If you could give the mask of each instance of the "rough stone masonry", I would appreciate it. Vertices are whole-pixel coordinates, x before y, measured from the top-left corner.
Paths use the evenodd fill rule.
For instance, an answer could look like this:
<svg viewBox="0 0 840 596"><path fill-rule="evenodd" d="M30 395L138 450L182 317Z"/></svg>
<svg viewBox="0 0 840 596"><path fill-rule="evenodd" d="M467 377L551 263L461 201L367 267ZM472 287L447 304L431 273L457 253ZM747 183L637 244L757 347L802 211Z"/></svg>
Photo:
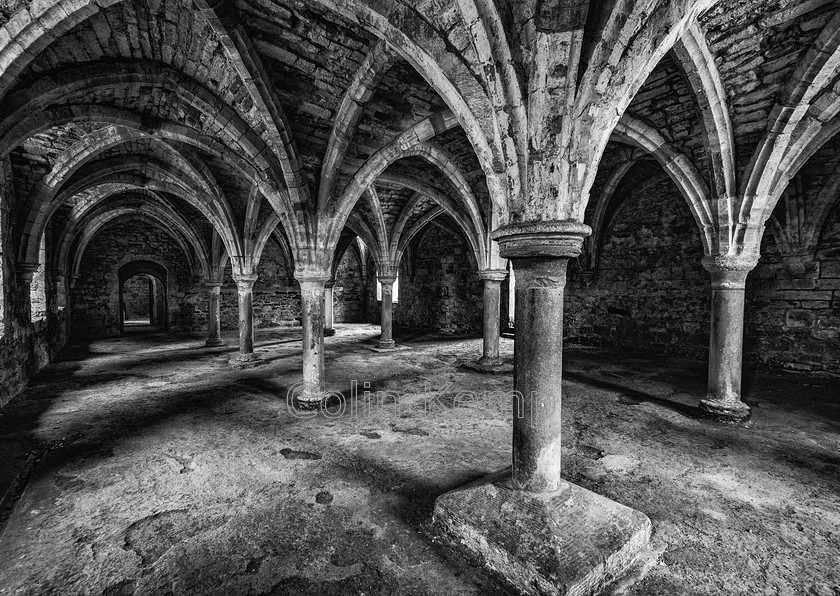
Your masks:
<svg viewBox="0 0 840 596"><path fill-rule="evenodd" d="M455 392L480 384L506 395L506 458L449 483L424 477L424 548L450 548L443 560L473 562L497 589L532 594L596 594L642 586L665 551L660 542L671 529L639 502L621 503L623 492L578 485L568 452L588 426L581 411L565 412L564 354L572 350L621 357L684 358L685 385L659 396L659 381L640 381L642 364L614 370L614 379L635 378L624 402L653 405L692 419L698 433L730 432L744 442L766 414L752 390L753 374L802 375L790 409L837 426L813 387L840 374L840 25L837 0L392 0L11 0L0 5L0 423L19 428L13 441L36 441L1 469L0 523L23 523L14 502L42 502L27 480L54 468L46 454L66 442L99 436L96 415L70 435L36 440L39 416L74 382L49 371L108 350L167 351L167 342L195 341L185 367L218 360L230 377L231 413L254 391L275 390L292 413L322 421L311 436L324 439L359 379L375 392L395 381L397 356L433 333L438 359L413 372L418 380L443 363L467 376L452 379ZM133 593L137 577L110 583L37 584L32 593ZM333 348L350 337L366 355L352 373ZM207 593L192 581L140 589L142 593ZM809 446L815 460L836 467L836 441ZM54 389L18 419L30 383ZM225 593L288 593L296 588L277 583ZM374 580L336 591L385 592L394 587ZM164 399L166 380L150 380L146 400ZM693 590L690 573L669 588L673 594ZM94 562L78 562L77 576L94 577ZM675 483L691 483L696 473L673 469ZM450 346L476 340L470 356ZM709 508L675 502L689 515ZM59 493L76 480L58 480ZM79 527L75 544L88 544Z"/></svg>

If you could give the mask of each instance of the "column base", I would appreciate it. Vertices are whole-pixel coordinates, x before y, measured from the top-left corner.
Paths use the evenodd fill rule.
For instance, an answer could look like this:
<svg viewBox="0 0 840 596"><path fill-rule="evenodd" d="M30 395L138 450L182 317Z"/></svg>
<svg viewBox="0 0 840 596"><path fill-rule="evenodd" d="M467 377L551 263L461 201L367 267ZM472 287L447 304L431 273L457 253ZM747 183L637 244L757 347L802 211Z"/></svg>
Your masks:
<svg viewBox="0 0 840 596"><path fill-rule="evenodd" d="M266 361L261 360L258 354L253 353L249 354L242 354L228 361L229 366L239 368L248 368L266 364Z"/></svg>
<svg viewBox="0 0 840 596"><path fill-rule="evenodd" d="M330 394L326 392L321 392L309 393L303 392L295 396L295 403L296 407L302 410L314 410L319 409L322 405L330 396Z"/></svg>
<svg viewBox="0 0 840 596"><path fill-rule="evenodd" d="M484 374L507 374L513 372L513 364L507 363L501 359L483 357L476 362L466 362L461 365L464 368Z"/></svg>
<svg viewBox="0 0 840 596"><path fill-rule="evenodd" d="M726 401L707 399L700 401L699 408L701 412L705 417L719 422L731 424L738 424L746 422L750 419L751 413L749 406L740 401Z"/></svg>
<svg viewBox="0 0 840 596"><path fill-rule="evenodd" d="M514 590L532 596L556 595L593 596L625 576L648 552L651 529L650 521L644 514L568 482L556 492L541 494L512 489L509 470L484 478L436 499L433 517L434 526Z"/></svg>
<svg viewBox="0 0 840 596"><path fill-rule="evenodd" d="M378 340L375 346L379 349L393 349L395 346L395 340Z"/></svg>
<svg viewBox="0 0 840 596"><path fill-rule="evenodd" d="M225 345L226 342L221 338L208 338L205 343L205 346L210 347L216 347Z"/></svg>

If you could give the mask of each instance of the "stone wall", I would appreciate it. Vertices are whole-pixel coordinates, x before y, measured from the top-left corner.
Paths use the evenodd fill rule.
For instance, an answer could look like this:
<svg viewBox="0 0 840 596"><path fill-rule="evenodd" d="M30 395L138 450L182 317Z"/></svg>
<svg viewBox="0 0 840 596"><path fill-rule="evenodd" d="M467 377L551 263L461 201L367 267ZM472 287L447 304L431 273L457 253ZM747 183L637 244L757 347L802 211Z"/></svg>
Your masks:
<svg viewBox="0 0 840 596"><path fill-rule="evenodd" d="M334 320L338 323L358 323L374 321L371 311L370 289L373 284L375 292L375 281L371 281L370 276L365 276L361 266L359 251L352 245L344 254L337 267L334 291Z"/></svg>
<svg viewBox="0 0 840 596"><path fill-rule="evenodd" d="M599 265L594 272L582 271L571 261L566 296L565 331L567 342L644 350L707 359L710 312L709 276L700 264L703 254L699 233L683 199L668 179L629 195L620 204L605 234ZM828 218L815 253L792 255L776 246L770 229L765 233L760 262L747 279L745 318L745 361L765 366L812 372L840 373L840 206L835 207ZM503 315L507 311L503 297Z"/></svg>
<svg viewBox="0 0 840 596"><path fill-rule="evenodd" d="M747 282L747 355L750 360L763 364L793 370L840 374L840 203L829 214L815 254L787 255L775 249L771 235L766 232L762 249L763 256L759 265L749 276Z"/></svg>
<svg viewBox="0 0 840 596"><path fill-rule="evenodd" d="M167 300L169 328L173 331L198 331L206 328L207 294L201 283L200 272L191 272L188 259L176 241L165 231L148 220L131 217L115 219L102 227L87 246L80 265L79 276L71 290L70 301L71 315L71 334L75 337L99 337L119 334L119 286L118 269L123 265L138 260L154 261L165 267L168 273L167 288Z"/></svg>
<svg viewBox="0 0 840 596"><path fill-rule="evenodd" d="M21 282L15 270L10 230L8 224L11 201L3 201L0 213L0 280L2 284L2 317L0 321L0 408L21 391L36 372L54 358L66 341L67 335L67 311L57 305L55 284L50 270L44 273L45 317L35 322L32 321L29 299L30 288Z"/></svg>
<svg viewBox="0 0 840 596"><path fill-rule="evenodd" d="M123 292L123 298L125 310L125 316L127 320L148 320L150 316L150 277L145 275L140 275L127 280L124 285Z"/></svg>
<svg viewBox="0 0 840 596"><path fill-rule="evenodd" d="M264 328L278 326L291 326L300 324L301 307L299 286L291 276L290 265L286 263L282 253L274 241L270 241L266 246L257 269L258 278L253 287L254 328ZM237 287L231 276L230 264L225 271L225 282L221 289L221 324L223 330L238 330L238 294Z"/></svg>
<svg viewBox="0 0 840 596"><path fill-rule="evenodd" d="M404 258L400 271L399 303L394 305L394 324L398 326L428 328L447 334L468 335L481 333L483 313L483 285L477 274L477 266L467 242L462 235L433 222L428 233L418 235L419 239L412 242L412 251L415 256L408 261Z"/></svg>
<svg viewBox="0 0 840 596"><path fill-rule="evenodd" d="M42 263L34 274L30 286L30 299L31 317L34 323L46 319L47 313L46 280L46 273L44 264L46 260L45 238L42 240L39 252L39 263Z"/></svg>
<svg viewBox="0 0 840 596"><path fill-rule="evenodd" d="M703 253L699 232L685 201L670 180L666 179L623 199L604 235L599 266L594 273L581 273L574 262L570 263L565 308L565 332L568 341L613 347L641 348L646 350L704 358L707 352L710 315L710 297L708 276L701 264Z"/></svg>

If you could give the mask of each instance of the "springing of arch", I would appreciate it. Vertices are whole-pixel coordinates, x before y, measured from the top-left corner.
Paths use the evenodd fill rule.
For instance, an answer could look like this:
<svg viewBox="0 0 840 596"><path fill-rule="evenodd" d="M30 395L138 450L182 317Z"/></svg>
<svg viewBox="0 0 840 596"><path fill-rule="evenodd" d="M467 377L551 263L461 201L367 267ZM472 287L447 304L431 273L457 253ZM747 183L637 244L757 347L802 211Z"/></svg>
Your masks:
<svg viewBox="0 0 840 596"><path fill-rule="evenodd" d="M9 98L16 101L8 107L9 115L0 126L0 152L7 152L30 136L48 128L70 122L97 122L133 128L146 135L179 141L220 157L227 163L238 170L255 185L276 211L283 213L291 212L290 198L275 160L265 150L262 141L254 137L247 124L209 92L194 83L178 87L178 95L172 95L175 104L184 103L203 114L215 134L221 135L219 141L202 130L176 123L160 121L154 118L118 108L87 104L47 107L50 101L69 101L68 92L106 90L122 86L145 86L169 94L172 80L180 80L181 75L164 67L144 63L139 73L123 72L129 67L123 64L89 65L80 68L89 76L83 77L74 69L75 77L66 82L59 75L57 81L47 75L33 85L44 94L34 98L26 89L14 94ZM297 238L297 219L283 218L283 225L289 228L290 238Z"/></svg>
<svg viewBox="0 0 840 596"><path fill-rule="evenodd" d="M81 166L89 164L101 153L120 144L148 137L136 130L122 126L111 126L94 132L69 148L60 156L52 170L46 174L36 187L32 197L25 207L32 214L26 218L27 223L23 232L24 259L31 258L32 246L42 235L47 223L58 208L70 195L60 192ZM154 141L155 148L163 153L169 173L181 172L180 178L186 191L195 190L200 196L209 198L213 208L228 227L232 225L232 211L211 173L197 160L191 160L167 143ZM104 164L108 161L97 164L96 176L105 177L111 170ZM110 160L110 163L124 166L129 163L127 159L121 157Z"/></svg>
<svg viewBox="0 0 840 596"><path fill-rule="evenodd" d="M182 236L181 231L173 222L166 219L165 214L153 209L147 209L141 212L132 208L119 208L110 210L92 217L84 228L74 239L75 249L72 263L70 267L71 275L78 275L88 245L102 228L109 223L121 217L133 216L159 226L177 243L184 254L188 259L187 263L191 273L195 273L195 268L204 266L199 262L194 264L189 258L192 253L190 241Z"/></svg>
<svg viewBox="0 0 840 596"><path fill-rule="evenodd" d="M346 233L343 233L341 239L338 244L332 266L331 275L332 280L336 279L339 266L348 251L352 251L359 266L360 275L364 281L367 276L367 269L362 247L364 241L348 228L346 228Z"/></svg>
<svg viewBox="0 0 840 596"><path fill-rule="evenodd" d="M625 176L638 162L639 156L634 156L619 165L611 174L598 198L594 214L589 224L592 230L591 236L586 239L584 244L585 250L589 253L590 267L596 270L600 265L601 240L602 236L608 223L607 219L615 193Z"/></svg>
<svg viewBox="0 0 840 596"><path fill-rule="evenodd" d="M357 24L386 42L388 46L417 71L443 100L465 133L487 178L487 183L495 208L507 215L507 190L503 172L504 154L501 150L501 137L492 120L478 116L492 113L492 107L485 91L463 63L449 59L451 49L444 39L430 36L424 38L422 43L395 25L410 16L398 14L411 9L399 3L387 3L371 6L363 0L311 0L316 4ZM389 14L384 14L379 10L386 10ZM446 69L456 70L449 73ZM338 235L343 226L339 226Z"/></svg>
<svg viewBox="0 0 840 596"><path fill-rule="evenodd" d="M117 157L96 162L90 162L85 166L92 171L86 173L83 168L69 183L64 185L49 203L34 206L37 210L25 224L21 246L25 262L31 257L35 239L43 235L46 224L61 204L71 197L79 193L104 183L120 183L138 188L170 193L183 199L198 209L213 225L222 237L229 250L237 250L241 241L235 229L229 207L220 214L200 199L202 188L198 187L180 171L172 168L165 164L147 157L137 161L129 161L122 157Z"/></svg>
<svg viewBox="0 0 840 596"><path fill-rule="evenodd" d="M490 254L485 244L486 236L480 208L467 180L450 158L440 149L426 141L436 134L451 127L454 123L444 113L420 123L400 136L368 159L352 179L337 203L337 215L334 219L328 246L334 245L338 239L336 233L338 222L346 223L354 206L365 192L369 192L376 180L393 183L427 195L434 201L446 209L462 226L476 255L477 262L486 266ZM458 203L467 215L466 221L451 199L425 185L406 177L389 175L385 172L389 166L397 161L409 157L419 157L441 172L455 190L459 199ZM373 231L373 237L381 236L387 238L384 220L378 224L380 232ZM382 243L382 250L389 250L395 239ZM377 198L373 190L372 200L375 204ZM374 211L381 213L381 208Z"/></svg>
<svg viewBox="0 0 840 596"><path fill-rule="evenodd" d="M625 113L616 126L614 132L616 137L649 152L659 163L671 178L688 204L690 210L701 232L701 236L706 254L710 254L715 245L714 222L710 206L708 187L694 164L684 155L671 146L654 128Z"/></svg>
<svg viewBox="0 0 840 596"><path fill-rule="evenodd" d="M700 16L715 4L718 0L677 0L655 8L650 1L633 2L627 11L616 8L610 12L598 35L596 44L583 72L575 96L574 115L586 114L586 118L575 118L571 136L574 154L582 156L585 161L581 165L587 168L584 176L572 178L571 196L580 196L580 204L571 206L577 209L577 215L582 216L597 172L597 167L612 133L623 118L630 103L656 66Z"/></svg>
<svg viewBox="0 0 840 596"><path fill-rule="evenodd" d="M795 177L789 186L787 196L783 194L785 214L785 224L775 215L781 207L778 203L768 221L778 245L793 254L815 254L827 219L840 197L840 160L835 159L833 172L820 187L816 196L806 201L802 192L795 192L790 196L791 187L798 186L799 177Z"/></svg>
<svg viewBox="0 0 840 596"><path fill-rule="evenodd" d="M185 219L171 204L158 194L147 191L148 196L143 199L132 199L121 201L115 206L104 203L105 199L116 195L109 193L95 203L88 204L84 210L80 212L78 219L71 223L62 231L55 257L55 269L68 270L74 274L78 273L84 251L88 243L105 224L119 217L137 215L160 225L178 243L187 259L190 270L199 273L206 278L212 270L206 246L189 220ZM77 249L71 265L69 261L74 243Z"/></svg>
<svg viewBox="0 0 840 596"><path fill-rule="evenodd" d="M381 39L366 57L354 76L343 97L333 124L328 142L318 187L318 204L319 208L327 203L335 190L336 178L362 115L365 106L373 96L376 88L396 60L398 55Z"/></svg>
<svg viewBox="0 0 840 596"><path fill-rule="evenodd" d="M445 211L458 224L465 236L472 250L475 259L479 267L484 266L487 261L487 253L483 241L483 237L480 232L481 228L476 229L476 224L475 220L465 217L458 209L454 201L447 196L430 187L422 182L405 176L398 176L383 174L378 179L384 182L402 186L417 193L425 195ZM396 242L399 243L399 237Z"/></svg>
<svg viewBox="0 0 840 596"><path fill-rule="evenodd" d="M840 93L828 88L840 71L840 13L838 13L825 26L794 72L783 94L783 98L771 112L771 120L764 138L756 149L742 179L740 221L762 226L770 215L789 182L804 164L805 158L814 154L831 136L828 132L837 133L833 121L840 111Z"/></svg>
<svg viewBox="0 0 840 596"><path fill-rule="evenodd" d="M734 140L733 128L727 105L727 96L712 54L703 32L697 23L693 23L686 31L682 37L674 46L673 50L694 94L700 112L707 153L710 161L713 180L712 188L719 199L725 198L731 203L737 199L737 177L735 169Z"/></svg>
<svg viewBox="0 0 840 596"><path fill-rule="evenodd" d="M238 15L220 15L218 8L219 4L210 5L206 0L192 0L221 41L229 59L235 68L264 122L266 127L266 141L279 160L283 180L292 203L296 205L305 205L309 195L301 162L287 118L273 89L265 84L265 80L270 80L260 58L242 25L228 25L231 21L238 22ZM229 10L235 10L223 2L222 6Z"/></svg>

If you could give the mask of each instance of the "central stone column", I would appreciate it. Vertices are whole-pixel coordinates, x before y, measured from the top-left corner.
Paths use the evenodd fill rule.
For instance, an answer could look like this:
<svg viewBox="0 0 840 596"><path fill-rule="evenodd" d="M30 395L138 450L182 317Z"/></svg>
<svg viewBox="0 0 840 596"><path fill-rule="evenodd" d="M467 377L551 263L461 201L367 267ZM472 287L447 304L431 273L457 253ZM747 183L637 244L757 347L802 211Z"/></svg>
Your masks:
<svg viewBox="0 0 840 596"><path fill-rule="evenodd" d="M513 438L512 471L502 471L437 498L433 519L435 526L523 594L594 596L634 565L649 541L651 526L646 515L561 479L561 435L563 302L568 258L579 255L584 237L591 232L588 226L573 221L549 221L507 225L492 235L499 243L501 257L510 259L516 276L516 312L513 408Z"/></svg>
<svg viewBox="0 0 840 596"><path fill-rule="evenodd" d="M224 342L221 336L220 309L220 293L222 281L210 281L205 283L205 286L208 290L209 297L208 312L208 337L205 343L207 347L223 346Z"/></svg>
<svg viewBox="0 0 840 596"><path fill-rule="evenodd" d="M305 409L317 408L328 396L325 386L324 337L325 307L325 283L329 278L316 274L303 274L296 277L300 285L301 293L303 340L302 344L303 354L303 379L302 388L296 397L299 406Z"/></svg>
<svg viewBox="0 0 840 596"><path fill-rule="evenodd" d="M239 319L239 341L240 353L237 360L244 363L260 360L254 351L253 306L253 286L258 277L257 274L234 274L233 277L237 285L238 293Z"/></svg>
<svg viewBox="0 0 840 596"><path fill-rule="evenodd" d="M709 353L708 398L700 402L700 409L710 417L721 422L738 423L748 420L750 416L750 408L741 401L741 386L743 353L745 286L747 275L757 265L757 257L751 256L720 256L704 258L703 264L711 276L711 319Z"/></svg>
<svg viewBox="0 0 840 596"><path fill-rule="evenodd" d="M324 283L324 314L325 318L324 331L324 336L331 336L335 334L334 323L334 290L335 280L331 280Z"/></svg>
<svg viewBox="0 0 840 596"><path fill-rule="evenodd" d="M514 368L513 483L516 488L536 492L556 491L561 483L561 413L562 391L563 310L567 265L569 258L580 254L583 240L590 232L588 226L572 222L554 222L537 226L509 226L499 231L500 255L510 260L516 276Z"/></svg>
<svg viewBox="0 0 840 596"><path fill-rule="evenodd" d="M379 276L378 279L381 286L382 293L381 310L381 333L380 338L377 343L377 348L384 349L395 348L395 343L392 337L393 317L393 285L396 280L396 276Z"/></svg>

